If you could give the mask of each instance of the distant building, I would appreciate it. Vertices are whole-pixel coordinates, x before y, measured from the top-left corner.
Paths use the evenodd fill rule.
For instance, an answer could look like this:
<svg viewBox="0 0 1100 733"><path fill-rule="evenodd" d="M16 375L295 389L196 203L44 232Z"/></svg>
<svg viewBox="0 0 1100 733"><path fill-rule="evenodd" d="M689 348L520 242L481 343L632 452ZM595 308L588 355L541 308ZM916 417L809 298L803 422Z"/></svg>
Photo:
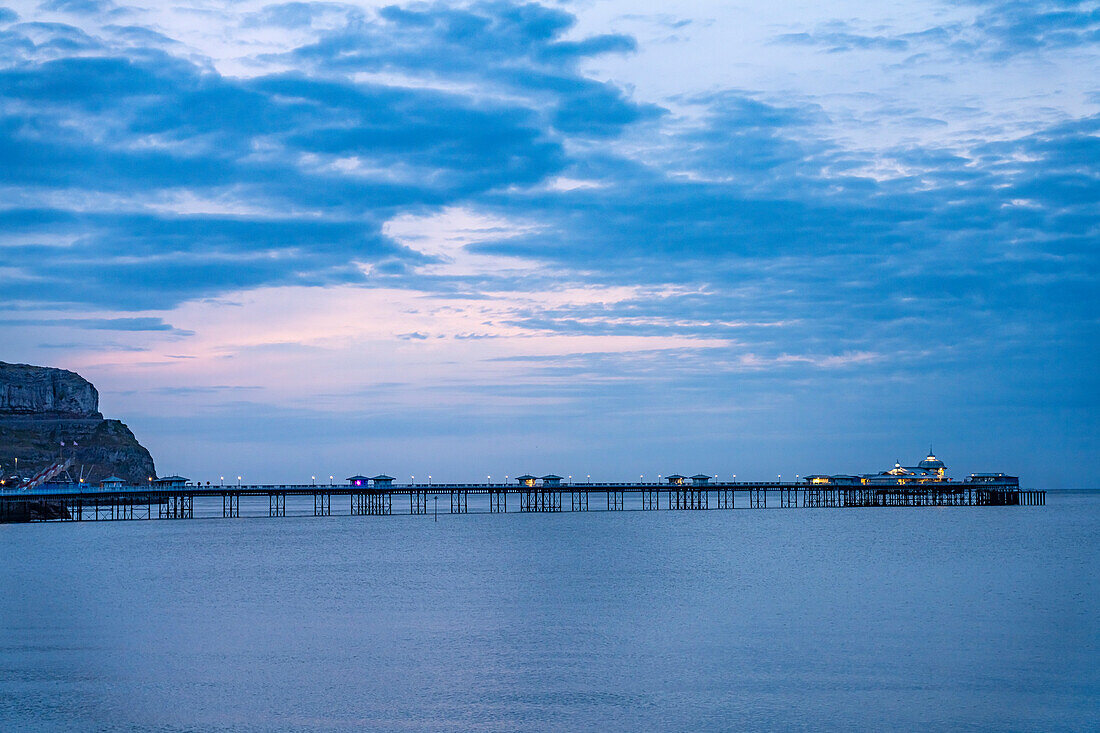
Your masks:
<svg viewBox="0 0 1100 733"><path fill-rule="evenodd" d="M709 475L702 474L698 474L691 477L693 485L699 486L704 485L708 485L712 477Z"/></svg>
<svg viewBox="0 0 1100 733"><path fill-rule="evenodd" d="M370 481L369 477L364 476L360 475L355 475L346 479L350 486L359 487L363 487L367 486L368 482Z"/></svg>
<svg viewBox="0 0 1100 733"><path fill-rule="evenodd" d="M930 450L927 456L915 466L903 466L897 461L893 468L876 474L865 474L861 476L862 483L870 485L888 485L937 482L949 482L953 479L945 477L946 466Z"/></svg>
<svg viewBox="0 0 1100 733"><path fill-rule="evenodd" d="M520 486L527 487L534 487L536 481L538 477L528 474L523 475L515 477Z"/></svg>
<svg viewBox="0 0 1100 733"><path fill-rule="evenodd" d="M667 475L666 478L669 484L674 485L683 485L687 477L682 475L677 474Z"/></svg>
<svg viewBox="0 0 1100 733"><path fill-rule="evenodd" d="M152 483L155 487L167 489L174 488L183 488L191 479L179 476L168 476L152 480Z"/></svg>
<svg viewBox="0 0 1100 733"><path fill-rule="evenodd" d="M118 489L123 487L126 483L125 479L116 476L112 476L102 480L100 483L101 488L108 489Z"/></svg>
<svg viewBox="0 0 1100 733"><path fill-rule="evenodd" d="M383 474L381 474L370 478L370 480L375 488L387 488L392 486L396 478Z"/></svg>
<svg viewBox="0 0 1100 733"><path fill-rule="evenodd" d="M946 465L930 451L927 456L915 466L902 466L899 461L890 469L878 473L855 475L806 475L805 480L808 484L848 486L858 485L879 486L889 486L936 483L950 483L954 480L946 476ZM969 482L1010 483L1015 477L999 474L970 474Z"/></svg>
<svg viewBox="0 0 1100 733"><path fill-rule="evenodd" d="M545 487L557 487L561 485L562 477L556 475L550 474L541 477L542 485Z"/></svg>

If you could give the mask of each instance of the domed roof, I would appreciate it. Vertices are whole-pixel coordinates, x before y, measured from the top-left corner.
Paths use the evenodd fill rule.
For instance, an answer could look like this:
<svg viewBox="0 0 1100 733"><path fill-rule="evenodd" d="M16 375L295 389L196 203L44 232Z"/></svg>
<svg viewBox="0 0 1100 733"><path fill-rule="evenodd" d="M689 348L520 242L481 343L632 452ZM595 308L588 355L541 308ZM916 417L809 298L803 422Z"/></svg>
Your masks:
<svg viewBox="0 0 1100 733"><path fill-rule="evenodd" d="M918 467L922 469L931 470L945 469L945 464L936 457L930 449L928 456L923 460L919 462Z"/></svg>

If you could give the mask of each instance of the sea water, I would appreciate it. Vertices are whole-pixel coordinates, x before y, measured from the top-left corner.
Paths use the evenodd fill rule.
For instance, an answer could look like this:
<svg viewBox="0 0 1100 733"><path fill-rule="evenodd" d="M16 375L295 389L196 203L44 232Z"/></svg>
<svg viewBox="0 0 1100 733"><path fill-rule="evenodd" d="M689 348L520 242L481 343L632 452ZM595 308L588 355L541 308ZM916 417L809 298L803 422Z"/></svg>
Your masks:
<svg viewBox="0 0 1100 733"><path fill-rule="evenodd" d="M579 730L1097 730L1100 721L1100 493L1048 493L1046 507L713 510L489 515L351 516L62 523L0 526L0 730Z"/></svg>

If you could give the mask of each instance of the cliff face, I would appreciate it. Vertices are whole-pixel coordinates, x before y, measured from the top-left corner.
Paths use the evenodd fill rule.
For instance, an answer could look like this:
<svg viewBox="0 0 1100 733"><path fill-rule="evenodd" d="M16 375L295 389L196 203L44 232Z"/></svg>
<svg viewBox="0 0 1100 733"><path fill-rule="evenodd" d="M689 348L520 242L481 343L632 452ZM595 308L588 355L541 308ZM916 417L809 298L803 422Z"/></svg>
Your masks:
<svg viewBox="0 0 1100 733"><path fill-rule="evenodd" d="M13 475L18 458L18 474L27 478L63 458L74 458L70 476L94 484L113 474L134 483L145 483L149 477L156 477L153 459L125 424L117 420L105 420L98 411L98 393L92 384L75 373L58 369L0 362L0 463L4 477Z"/></svg>
<svg viewBox="0 0 1100 733"><path fill-rule="evenodd" d="M0 362L0 415L33 415L65 417L102 418L98 410L98 392L91 383L73 372L54 368Z"/></svg>

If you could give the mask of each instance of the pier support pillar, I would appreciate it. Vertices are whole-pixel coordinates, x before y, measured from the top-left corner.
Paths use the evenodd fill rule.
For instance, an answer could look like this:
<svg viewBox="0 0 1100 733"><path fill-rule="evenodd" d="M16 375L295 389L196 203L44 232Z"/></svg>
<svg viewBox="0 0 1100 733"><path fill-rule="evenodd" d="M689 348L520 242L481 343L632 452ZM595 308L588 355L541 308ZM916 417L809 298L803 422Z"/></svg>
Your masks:
<svg viewBox="0 0 1100 733"><path fill-rule="evenodd" d="M644 510L657 510L659 507L659 491L643 490L641 494L642 508Z"/></svg>
<svg viewBox="0 0 1100 733"><path fill-rule="evenodd" d="M561 491L552 491L538 490L536 491L525 491L520 494L520 512L561 512Z"/></svg>
<svg viewBox="0 0 1100 733"><path fill-rule="evenodd" d="M610 511L614 511L623 510L623 491L607 491L607 509Z"/></svg>
<svg viewBox="0 0 1100 733"><path fill-rule="evenodd" d="M313 495L314 509L314 516L329 516L331 513L331 494L323 493Z"/></svg>
<svg viewBox="0 0 1100 733"><path fill-rule="evenodd" d="M238 494L229 493L222 496L223 502L223 518L235 518L240 516L239 511L239 500L240 498Z"/></svg>
<svg viewBox="0 0 1100 733"><path fill-rule="evenodd" d="M731 488L723 488L718 490L718 509L735 509L735 491Z"/></svg>
<svg viewBox="0 0 1100 733"><path fill-rule="evenodd" d="M589 507L589 495L587 491L575 491L570 492L571 500L571 511L588 511Z"/></svg>
<svg viewBox="0 0 1100 733"><path fill-rule="evenodd" d="M367 515L388 515L392 514L392 495L388 493L367 493Z"/></svg>
<svg viewBox="0 0 1100 733"><path fill-rule="evenodd" d="M468 492L464 490L452 490L450 493L450 511L452 514L468 512Z"/></svg>
<svg viewBox="0 0 1100 733"><path fill-rule="evenodd" d="M750 508L766 508L767 494L766 489L762 488L754 488L749 490L750 497Z"/></svg>
<svg viewBox="0 0 1100 733"><path fill-rule="evenodd" d="M193 515L193 498L189 495L169 495L162 498L162 502L159 506L158 513L158 518L173 519L191 518ZM96 510L97 520L99 517L99 505L97 500Z"/></svg>
<svg viewBox="0 0 1100 733"><path fill-rule="evenodd" d="M269 517L281 517L285 516L285 494L279 493L269 493Z"/></svg>
<svg viewBox="0 0 1100 733"><path fill-rule="evenodd" d="M701 510L709 508L709 492L705 490L684 488L669 492L669 508L680 510Z"/></svg>

